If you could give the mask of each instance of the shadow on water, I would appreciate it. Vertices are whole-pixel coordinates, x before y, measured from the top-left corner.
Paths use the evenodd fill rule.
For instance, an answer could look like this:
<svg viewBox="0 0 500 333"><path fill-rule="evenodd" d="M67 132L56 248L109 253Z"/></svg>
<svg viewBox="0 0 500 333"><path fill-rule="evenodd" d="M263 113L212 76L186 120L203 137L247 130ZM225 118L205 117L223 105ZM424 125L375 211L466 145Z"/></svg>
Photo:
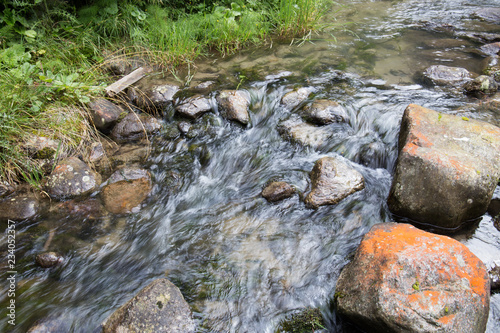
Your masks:
<svg viewBox="0 0 500 333"><path fill-rule="evenodd" d="M392 220L385 201L388 194L397 153L396 146L400 120L406 105L413 103L451 114L463 113L472 118L487 118L485 114L468 111L475 102L453 89L426 87L415 81L415 73L433 64L460 66L478 74L483 57L476 52L478 43L458 36L464 31L494 31L494 26L471 18L471 13L480 6L495 6L495 0L457 1L351 1L337 16L337 23L353 22L304 42L301 46L285 44L246 52L224 59L209 59L199 64L191 85L215 79L219 88L234 88L239 84L251 98L251 125L247 128L226 121L216 112L196 121L197 135L169 139L161 136L154 138L153 150L146 166L152 172L156 184L147 204L139 213L92 221L58 220L48 217L34 224L22 225L18 233L18 257L17 332L26 331L38 318L56 318L64 324L63 331L92 332L115 309L155 278L166 276L179 286L193 310L199 332L272 332L286 315L307 306L320 308L330 332L352 332L352 328L341 325L331 304L337 278L364 235L374 224ZM297 115L298 110L284 107L280 102L283 95L299 86L312 88L314 93L307 103L317 99L334 99L348 110L349 122L345 127L330 127L328 140L314 149L284 140L277 131L279 123ZM318 157L339 154L365 177L366 188L335 205L308 210L300 199L310 188L309 173ZM493 227L491 217L485 215L473 234L459 238L486 263L500 258L500 232ZM270 204L261 197L262 187L271 179L285 180L297 188L300 194L276 204ZM67 261L57 269L43 270L34 264L34 256L42 250L51 230L55 235L49 249L65 254ZM488 332L500 331L500 297L493 294ZM0 318L1 331L10 330L4 318ZM6 300L3 292L0 303L4 309Z"/></svg>

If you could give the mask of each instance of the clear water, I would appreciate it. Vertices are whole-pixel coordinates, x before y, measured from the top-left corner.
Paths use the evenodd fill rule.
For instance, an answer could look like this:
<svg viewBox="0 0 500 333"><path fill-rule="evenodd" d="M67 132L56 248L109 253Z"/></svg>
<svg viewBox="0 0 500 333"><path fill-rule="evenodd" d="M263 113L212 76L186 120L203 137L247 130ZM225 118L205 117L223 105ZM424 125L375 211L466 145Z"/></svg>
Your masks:
<svg viewBox="0 0 500 333"><path fill-rule="evenodd" d="M152 172L156 183L153 193L141 211L130 216L88 221L71 217L18 223L18 260L17 325L13 331L3 315L0 319L0 331L24 332L39 318L60 318L67 332L94 332L105 318L152 280L165 276L178 285L192 308L200 332L272 332L286 315L307 306L320 307L330 332L344 332L331 304L337 277L363 236L374 224L392 220L385 202L390 186L400 120L404 109L411 102L436 110L499 123L499 115L491 111L474 112L477 101L469 99L457 91L421 86L414 74L433 64L460 66L478 74L484 58L475 51L479 44L463 39L459 45L448 42L456 38L453 31L483 31L500 33L500 27L471 19L471 13L480 7L496 5L496 0L442 1L403 0L399 1L346 1L344 7L327 20L336 27L321 34L312 34L309 40L298 40L248 51L225 59L210 58L178 77L194 74L191 85L210 79L216 79L218 88L234 88L239 84L251 97L251 125L248 129L226 121L216 114L211 116L211 124L197 138L169 140L161 136L154 138L152 152L145 166ZM307 209L297 196L276 204L269 204L260 195L263 185L270 179L283 179L296 186L302 194L308 191L309 173L318 157L343 154L366 179L366 188L335 205L313 210ZM344 105L350 116L349 127L336 127L329 141L315 150L282 140L276 129L278 123L296 113L280 104L281 96L298 86L312 87L316 98L332 99ZM494 228L491 217L486 214L472 236L456 236L488 265L500 258L500 232ZM68 259L61 268L45 271L33 263L34 256L41 251L51 231L55 234L49 249L63 253ZM493 294L487 332L500 332L500 296ZM181 174L179 188L172 190L172 171ZM6 294L1 293L0 303L5 310Z"/></svg>

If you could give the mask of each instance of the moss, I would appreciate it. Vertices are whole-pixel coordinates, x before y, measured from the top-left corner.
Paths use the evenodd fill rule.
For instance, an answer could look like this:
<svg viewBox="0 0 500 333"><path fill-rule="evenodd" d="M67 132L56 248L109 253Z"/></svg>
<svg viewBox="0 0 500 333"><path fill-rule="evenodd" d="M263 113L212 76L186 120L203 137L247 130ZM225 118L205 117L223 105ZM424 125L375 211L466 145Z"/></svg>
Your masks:
<svg viewBox="0 0 500 333"><path fill-rule="evenodd" d="M292 332L297 333L301 333L312 332L319 329L324 329L325 325L322 314L318 308L312 308L308 307L297 313L292 314L292 315L285 319L280 323L276 333Z"/></svg>
<svg viewBox="0 0 500 333"><path fill-rule="evenodd" d="M417 291L421 290L420 289L420 285L418 279L412 286L413 289Z"/></svg>
<svg viewBox="0 0 500 333"><path fill-rule="evenodd" d="M38 151L34 156L35 159L50 159L55 155L56 151L52 148L48 147L44 147L44 148Z"/></svg>

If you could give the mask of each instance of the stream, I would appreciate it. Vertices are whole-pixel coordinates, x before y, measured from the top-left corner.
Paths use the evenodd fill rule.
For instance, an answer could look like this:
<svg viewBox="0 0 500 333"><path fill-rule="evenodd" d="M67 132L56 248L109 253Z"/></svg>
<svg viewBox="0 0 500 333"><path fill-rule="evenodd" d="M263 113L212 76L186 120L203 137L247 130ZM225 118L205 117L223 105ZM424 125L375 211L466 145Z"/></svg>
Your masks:
<svg viewBox="0 0 500 333"><path fill-rule="evenodd" d="M322 33L312 33L309 38L272 44L224 58L209 57L175 76L191 82L191 87L206 80L215 80L217 87L210 95L216 111L200 119L199 134L192 138L182 136L172 140L160 135L153 138L152 149L144 166L152 173L155 185L151 196L138 213L89 221L68 217L61 219L48 217L18 224L16 327L9 325L4 314L7 303L6 293L1 293L0 332L24 332L40 318L59 318L68 332L95 332L105 318L154 279L166 277L179 287L192 310L199 332L274 332L281 320L298 310L308 307L319 307L329 332L348 332L336 315L332 302L338 276L365 234L376 223L393 221L386 204L397 154L397 141L402 114L408 104L413 103L444 113L461 115L500 125L500 113L478 108L479 101L452 89L423 86L415 74L432 65L458 66L479 74L486 57L476 50L481 44L458 36L467 31L500 33L500 26L476 19L472 15L478 8L499 6L497 0L422 0L376 1L341 1L343 7L335 6L327 20L332 26ZM298 195L275 204L268 203L261 195L262 188L271 179L284 180L296 187L302 196L310 187L309 173L318 158L334 154L344 155L365 178L366 188L333 205L314 210L306 208ZM344 106L350 117L348 126L333 128L330 140L316 148L306 147L283 139L276 129L281 122L294 116L297 110L284 107L280 98L297 87L311 87L315 99L332 99ZM488 265L500 258L500 232L494 227L492 218L485 214L476 229L454 236ZM220 117L216 109L215 90L233 89L237 86L249 93L251 125L245 128ZM63 253L67 259L60 268L46 270L36 266L33 259L43 248L51 230L56 230L49 250ZM500 294L493 294L487 332L500 332ZM172 110L166 110L165 121L176 121ZM3 263L7 261L3 247L0 252ZM0 236L3 245L7 233ZM494 197L500 198L498 186ZM2 277L7 270L2 263Z"/></svg>

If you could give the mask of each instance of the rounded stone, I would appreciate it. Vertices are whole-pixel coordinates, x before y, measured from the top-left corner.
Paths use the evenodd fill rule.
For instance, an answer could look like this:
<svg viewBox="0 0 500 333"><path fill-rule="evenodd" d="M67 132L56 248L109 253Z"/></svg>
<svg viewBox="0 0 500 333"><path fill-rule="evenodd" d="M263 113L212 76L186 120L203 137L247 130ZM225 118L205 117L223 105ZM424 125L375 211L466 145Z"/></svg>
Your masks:
<svg viewBox="0 0 500 333"><path fill-rule="evenodd" d="M64 257L59 254L55 252L46 252L37 255L35 260L38 265L43 268L49 268L54 267L63 263L64 261Z"/></svg>
<svg viewBox="0 0 500 333"><path fill-rule="evenodd" d="M263 197L270 202L275 202L283 200L292 196L296 191L294 187L287 183L282 181L274 181L266 185L262 192Z"/></svg>

